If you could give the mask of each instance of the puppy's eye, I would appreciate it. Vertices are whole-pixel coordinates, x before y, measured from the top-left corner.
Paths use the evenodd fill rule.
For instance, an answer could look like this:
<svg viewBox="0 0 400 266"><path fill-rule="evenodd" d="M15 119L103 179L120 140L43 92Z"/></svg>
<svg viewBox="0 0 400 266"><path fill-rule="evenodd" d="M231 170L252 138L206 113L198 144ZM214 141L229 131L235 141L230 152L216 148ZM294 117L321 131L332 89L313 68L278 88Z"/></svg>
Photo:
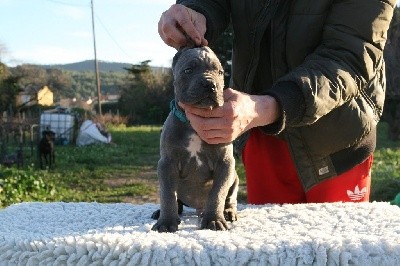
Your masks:
<svg viewBox="0 0 400 266"><path fill-rule="evenodd" d="M220 75L224 75L224 71L221 70L217 73Z"/></svg>
<svg viewBox="0 0 400 266"><path fill-rule="evenodd" d="M184 73L187 74L191 74L193 72L192 68L188 68L184 70Z"/></svg>

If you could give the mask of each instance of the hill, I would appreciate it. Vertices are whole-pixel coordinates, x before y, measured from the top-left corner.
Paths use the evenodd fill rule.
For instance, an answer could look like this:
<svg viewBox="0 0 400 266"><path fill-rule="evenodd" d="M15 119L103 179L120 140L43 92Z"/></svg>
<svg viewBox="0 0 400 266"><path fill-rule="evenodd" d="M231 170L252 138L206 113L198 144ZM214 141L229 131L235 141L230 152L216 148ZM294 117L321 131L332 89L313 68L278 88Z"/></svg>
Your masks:
<svg viewBox="0 0 400 266"><path fill-rule="evenodd" d="M86 71L94 71L95 66L94 64L94 60L88 60L84 61L67 64L62 64L44 65L40 65L38 66L47 69L57 69L71 71L85 72ZM123 68L131 68L133 64L117 62L98 61L99 71L102 72L125 72L127 71ZM152 70L156 72L163 71L166 69L162 67L151 67Z"/></svg>
<svg viewBox="0 0 400 266"><path fill-rule="evenodd" d="M94 65L94 60L85 60L87 61L78 62L67 64L42 65L39 66L48 69L57 69L82 72L87 71L94 71L95 63ZM120 72L125 71L124 68L129 68L133 65L128 63L110 62L102 61L98 61L99 71L104 72Z"/></svg>

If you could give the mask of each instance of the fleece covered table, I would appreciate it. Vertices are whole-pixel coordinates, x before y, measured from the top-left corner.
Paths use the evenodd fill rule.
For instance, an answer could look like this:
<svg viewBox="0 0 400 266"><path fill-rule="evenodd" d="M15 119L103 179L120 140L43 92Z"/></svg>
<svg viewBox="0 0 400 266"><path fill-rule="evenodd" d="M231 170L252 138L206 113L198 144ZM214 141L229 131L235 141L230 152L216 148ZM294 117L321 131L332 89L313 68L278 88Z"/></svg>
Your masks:
<svg viewBox="0 0 400 266"><path fill-rule="evenodd" d="M400 265L400 208L386 203L346 203L279 205L265 205L259 206L239 205L239 220L231 224L231 231L198 230L198 219L193 209L184 209L179 231L175 233L158 233L150 230L155 221L150 218L152 212L158 209L158 205L152 204L137 205L128 204L68 203L26 203L13 205L0 211L0 265L355 265Z"/></svg>

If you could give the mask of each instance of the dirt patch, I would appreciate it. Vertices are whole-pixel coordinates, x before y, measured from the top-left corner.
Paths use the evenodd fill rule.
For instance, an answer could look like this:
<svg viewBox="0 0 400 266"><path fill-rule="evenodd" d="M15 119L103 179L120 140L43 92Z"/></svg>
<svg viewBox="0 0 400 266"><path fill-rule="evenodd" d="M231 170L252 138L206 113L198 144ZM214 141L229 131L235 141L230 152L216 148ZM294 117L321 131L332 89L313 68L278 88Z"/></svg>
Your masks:
<svg viewBox="0 0 400 266"><path fill-rule="evenodd" d="M117 177L110 179L105 179L104 184L112 188L136 184L142 184L147 186L151 188L150 192L146 193L146 195L139 195L127 196L123 197L122 202L127 203L139 204L150 203L159 203L159 183L157 177L157 173L154 169L150 171L146 171L134 176L130 175L120 175Z"/></svg>
<svg viewBox="0 0 400 266"><path fill-rule="evenodd" d="M159 183L157 178L157 174L156 170L147 170L133 176L131 175L120 175L114 178L104 180L104 184L112 188L136 184L142 184L152 188L150 192L145 195L126 196L122 198L122 202L127 203L140 204L151 203L160 204L159 191ZM238 202L245 204L247 201L246 184L239 184Z"/></svg>

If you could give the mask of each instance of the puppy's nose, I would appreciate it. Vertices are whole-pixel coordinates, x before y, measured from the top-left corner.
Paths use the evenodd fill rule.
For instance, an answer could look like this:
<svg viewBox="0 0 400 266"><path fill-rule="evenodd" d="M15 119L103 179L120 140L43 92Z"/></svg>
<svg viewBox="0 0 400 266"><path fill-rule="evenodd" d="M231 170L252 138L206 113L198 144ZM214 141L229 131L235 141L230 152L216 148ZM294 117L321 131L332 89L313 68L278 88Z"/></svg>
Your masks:
<svg viewBox="0 0 400 266"><path fill-rule="evenodd" d="M205 79L202 82L203 89L204 87L207 91L211 92L215 92L217 88L217 87L216 83L212 80Z"/></svg>

